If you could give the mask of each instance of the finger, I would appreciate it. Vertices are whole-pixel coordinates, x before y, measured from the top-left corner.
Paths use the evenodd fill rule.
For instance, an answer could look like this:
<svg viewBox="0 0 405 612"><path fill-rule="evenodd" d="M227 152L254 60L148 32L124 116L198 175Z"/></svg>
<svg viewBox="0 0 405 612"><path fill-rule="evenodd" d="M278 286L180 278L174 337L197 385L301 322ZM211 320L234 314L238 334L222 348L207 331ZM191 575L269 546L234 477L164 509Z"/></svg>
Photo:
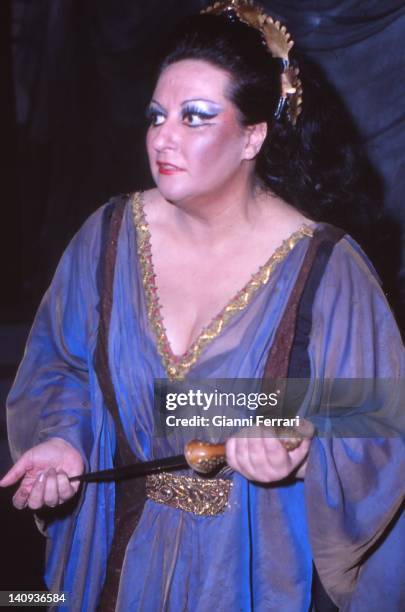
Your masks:
<svg viewBox="0 0 405 612"><path fill-rule="evenodd" d="M27 501L28 507L34 510L41 508L44 504L44 500L45 482L47 478L45 472L42 472L35 481L33 485Z"/></svg>
<svg viewBox="0 0 405 612"><path fill-rule="evenodd" d="M68 500L75 495L80 484L81 483L70 483L67 475L64 471L57 474L57 480L59 499L59 503L62 503Z"/></svg>
<svg viewBox="0 0 405 612"><path fill-rule="evenodd" d="M23 477L30 466L29 465L27 454L23 454L20 458L4 476L0 481L0 486L5 487L9 486L16 483Z"/></svg>
<svg viewBox="0 0 405 612"><path fill-rule="evenodd" d="M254 480L255 478L254 469L250 461L249 455L248 444L248 438L242 437L235 437L235 449L233 461L233 465L234 469L250 480Z"/></svg>
<svg viewBox="0 0 405 612"><path fill-rule="evenodd" d="M249 467L247 466L253 480L260 482L271 482L277 478L277 474L271 462L271 458L268 457L265 445L263 438L254 438L252 439L248 439L248 455Z"/></svg>
<svg viewBox="0 0 405 612"><path fill-rule="evenodd" d="M225 446L227 464L234 469L236 464L235 459L235 451L236 441L234 437L232 437L226 441Z"/></svg>
<svg viewBox="0 0 405 612"><path fill-rule="evenodd" d="M250 438L250 436L247 440L247 454L249 462L253 471L263 468L267 463L267 458L265 450L263 438L261 437L256 437Z"/></svg>
<svg viewBox="0 0 405 612"><path fill-rule="evenodd" d="M312 440L304 440L302 443L302 449L296 449L302 451L297 453L292 457L293 465L293 471L296 478L303 479L305 478L307 465L308 461L309 450L312 442Z"/></svg>
<svg viewBox="0 0 405 612"><path fill-rule="evenodd" d="M305 438L311 438L314 436L315 432L315 428L313 424L308 420L301 417L299 426L295 428L300 435L301 435Z"/></svg>
<svg viewBox="0 0 405 612"><path fill-rule="evenodd" d="M59 503L59 496L58 489L57 476L56 472L54 468L50 468L46 474L46 477L44 489L44 494L43 498L44 504L51 507L56 507Z"/></svg>
<svg viewBox="0 0 405 612"><path fill-rule="evenodd" d="M305 473L305 468L300 472L301 467L303 466L307 459L309 450L311 443L311 439L303 439L299 447L291 451L283 451L286 453L287 457L284 467L280 467L278 474L278 479L282 479L294 473L296 477L303 477Z"/></svg>
<svg viewBox="0 0 405 612"><path fill-rule="evenodd" d="M24 480L12 498L12 502L15 508L20 510L26 507L29 496L33 485L33 480L29 484Z"/></svg>
<svg viewBox="0 0 405 612"><path fill-rule="evenodd" d="M312 441L312 440L307 438L303 440L298 448L288 453L291 460L293 469L300 464L307 458Z"/></svg>
<svg viewBox="0 0 405 612"><path fill-rule="evenodd" d="M261 439L249 440L249 453L250 461L254 469L255 480L262 482L271 482L285 478L291 472L291 461L287 452L279 440L269 436L266 430L261 429Z"/></svg>
<svg viewBox="0 0 405 612"><path fill-rule="evenodd" d="M230 467L239 472L240 472L239 456L240 452L239 443L241 439L233 437L228 439L226 443L226 450L227 462Z"/></svg>
<svg viewBox="0 0 405 612"><path fill-rule="evenodd" d="M281 472L285 472L288 468L290 463L289 455L287 451L284 447L280 440L275 437L269 437L264 434L263 440L266 453L267 460L269 465L272 469L277 475Z"/></svg>

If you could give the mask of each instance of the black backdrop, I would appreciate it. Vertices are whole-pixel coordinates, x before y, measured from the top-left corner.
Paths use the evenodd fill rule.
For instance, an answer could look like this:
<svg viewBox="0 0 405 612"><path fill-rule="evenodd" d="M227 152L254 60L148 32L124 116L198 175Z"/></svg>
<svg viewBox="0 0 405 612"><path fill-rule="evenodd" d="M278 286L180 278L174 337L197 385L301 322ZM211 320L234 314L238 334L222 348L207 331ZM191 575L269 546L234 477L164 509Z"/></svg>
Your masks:
<svg viewBox="0 0 405 612"><path fill-rule="evenodd" d="M208 4L205 0L1 0L1 17L5 94L2 98L2 159L5 229L7 291L5 316L29 318L48 282L64 247L86 217L112 194L150 185L144 150L144 109L151 91L151 54L163 35L184 15L196 12ZM404 69L405 2L395 0L268 0L261 3L267 12L281 19L294 34L296 44L321 65L343 98L367 145L370 158L383 180L383 206L392 221L392 237L382 273L390 298L400 318L401 282L405 274L401 243L404 239L405 211L402 195L405 190L405 132L404 111L405 88Z"/></svg>
<svg viewBox="0 0 405 612"><path fill-rule="evenodd" d="M4 105L1 115L3 188L5 217L3 246L7 246L7 268L6 317L30 317L66 244L87 216L112 194L150 185L144 150L144 109L151 91L150 55L165 32L184 15L196 12L208 4L205 0L1 0L2 56L6 71ZM405 93L405 3L397 0L269 0L261 2L267 11L282 20L294 34L296 45L319 63L342 96L367 145L371 161L383 178L383 207L393 221L389 252L381 272L396 312L400 316L400 284L405 272L400 253L405 230L405 210L402 195L405 190L405 164L403 152L405 141L404 105Z"/></svg>
<svg viewBox="0 0 405 612"><path fill-rule="evenodd" d="M209 4L204 0L0 0L0 60L1 64L0 161L2 200L1 238L2 286L0 325L3 343L0 347L1 393L3 398L15 369L19 347L14 346L16 323L29 323L65 246L87 216L113 194L149 186L150 182L144 150L144 109L151 92L151 55L162 37L182 16L196 12ZM341 95L366 144L372 164L381 178L382 191L379 195L390 224L389 240L384 242L383 263L380 271L390 300L402 324L405 270L404 242L405 230L405 157L403 152L405 143L405 2L393 0L268 0L261 3L267 11L287 25L299 47L320 64ZM10 554L3 588L40 588L41 557L39 536L33 530L30 515L11 511L8 493L0 499L1 523L5 528L2 545ZM4 413L2 413L0 443L5 445ZM20 339L24 337L25 331L18 327Z"/></svg>

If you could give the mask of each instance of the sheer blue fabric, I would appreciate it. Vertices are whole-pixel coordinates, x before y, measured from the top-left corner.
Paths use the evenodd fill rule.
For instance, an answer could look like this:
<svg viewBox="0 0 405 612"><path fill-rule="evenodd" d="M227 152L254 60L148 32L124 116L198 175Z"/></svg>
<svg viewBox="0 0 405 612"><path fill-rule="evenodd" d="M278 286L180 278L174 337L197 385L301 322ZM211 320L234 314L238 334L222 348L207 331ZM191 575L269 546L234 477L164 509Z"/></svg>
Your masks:
<svg viewBox="0 0 405 612"><path fill-rule="evenodd" d="M121 577L117 609L122 610L282 610L286 612L307 612L311 607L312 559L316 564L325 587L342 610L399 610L405 599L405 588L398 569L404 566L404 520L396 515L403 495L404 445L400 436L381 439L313 439L305 480L268 486L254 484L236 473L228 509L217 517L201 517L147 500L139 523L127 547ZM95 273L100 251L102 208L87 221L68 247L39 309L8 404L9 431L14 459L34 444L54 436L65 438L82 453L88 469L97 470L112 467L115 448L114 423L107 412L94 370L93 358L97 335L99 298ZM399 333L371 265L351 238L345 238L335 247L316 295L309 351L312 377L371 378L404 378L405 356ZM141 461L181 452L192 430L164 438L155 436L153 382L166 376L147 314L131 206L127 206L119 238L109 343L110 367L123 426L132 450ZM114 530L114 483L87 484L71 513L48 524L46 534L48 538L46 580L50 588L70 592L69 610L95 610L105 576L107 557ZM248 306L231 320L221 333L206 347L189 373L189 378L262 378L266 358L310 240L304 236L273 271L268 283L257 292ZM225 427L217 436L226 439Z"/></svg>

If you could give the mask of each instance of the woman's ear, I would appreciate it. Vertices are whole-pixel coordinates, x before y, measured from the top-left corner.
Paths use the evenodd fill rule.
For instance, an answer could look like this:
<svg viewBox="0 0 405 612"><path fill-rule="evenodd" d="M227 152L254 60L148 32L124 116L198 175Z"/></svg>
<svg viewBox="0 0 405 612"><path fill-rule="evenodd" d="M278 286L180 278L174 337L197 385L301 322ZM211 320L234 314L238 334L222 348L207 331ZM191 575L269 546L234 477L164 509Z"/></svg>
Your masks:
<svg viewBox="0 0 405 612"><path fill-rule="evenodd" d="M259 152L266 137L267 133L267 122L262 122L257 124L251 125L246 127L247 139L245 147L245 155L244 159L251 160L255 158Z"/></svg>

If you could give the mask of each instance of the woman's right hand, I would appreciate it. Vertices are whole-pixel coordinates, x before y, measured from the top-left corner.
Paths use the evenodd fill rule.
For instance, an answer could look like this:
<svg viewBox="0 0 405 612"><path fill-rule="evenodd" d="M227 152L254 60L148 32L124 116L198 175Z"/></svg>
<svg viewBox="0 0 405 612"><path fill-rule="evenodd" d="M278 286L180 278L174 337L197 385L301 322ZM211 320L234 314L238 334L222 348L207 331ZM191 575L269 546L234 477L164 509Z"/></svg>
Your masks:
<svg viewBox="0 0 405 612"><path fill-rule="evenodd" d="M27 507L37 510L45 506L54 507L67 501L77 493L80 483L75 481L71 483L69 477L81 474L84 470L84 463L81 455L71 444L60 438L55 437L32 448L22 455L15 464L0 481L0 486L5 487L12 485L22 479L20 485L13 498L13 504L18 510Z"/></svg>

